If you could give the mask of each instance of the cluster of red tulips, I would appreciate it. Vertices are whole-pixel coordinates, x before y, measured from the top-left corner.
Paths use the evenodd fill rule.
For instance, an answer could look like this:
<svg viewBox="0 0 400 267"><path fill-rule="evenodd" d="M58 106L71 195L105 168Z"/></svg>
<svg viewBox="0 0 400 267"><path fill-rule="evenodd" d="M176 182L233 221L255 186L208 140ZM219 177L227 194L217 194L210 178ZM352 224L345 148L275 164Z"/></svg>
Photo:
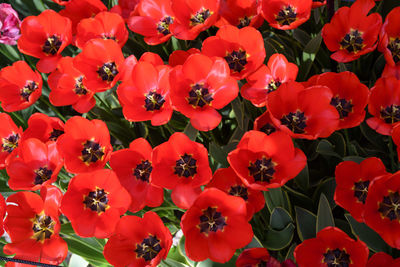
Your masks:
<svg viewBox="0 0 400 267"><path fill-rule="evenodd" d="M71 224L74 235L83 238L104 239L103 257L114 266L156 266L168 261L192 266L207 259L220 263L232 262L239 267L315 267L347 267L400 266L400 201L400 173L396 172L400 155L400 7L392 8L383 19L379 11L386 1L360 0L340 5L333 15L334 1L283 0L119 0L118 5L106 5L100 0L52 0L56 10L47 9L19 21L18 14L7 4L0 5L0 41L8 46L17 45L21 60L2 65L0 73L0 141L0 169L5 169L8 188L17 192L0 199L0 227L10 238L2 250L16 259L60 265L68 255L67 235L61 231L62 225ZM279 35L292 39L300 34L309 36L305 51L315 40L324 41L326 51L331 52L329 67L311 71L301 78L304 58L293 61L282 53L271 51L265 46L268 36ZM325 156L336 156L338 147L326 141L341 133L346 136L344 154L333 160L335 166L332 195L313 189L308 179L323 181L313 169L313 153L323 151L321 143L330 146ZM366 148L357 148L351 141L353 129L367 129L389 145L391 165ZM373 53L387 64L381 74L370 84L348 69ZM142 137L128 134L129 144L120 140L118 133L140 124L145 130ZM319 33L312 36L299 28L314 27L311 15L330 19L325 23L318 21ZM387 249L376 248L368 239L370 233L375 234ZM313 214L314 203L307 195L312 192L320 199L317 216ZM175 121L188 121L185 131L175 131L171 125ZM308 216L315 225L302 225L299 208ZM178 237L181 229L185 248L179 253L170 247L180 247ZM271 242L278 242L287 232L291 235L286 244L271 246ZM173 221L159 214L167 210L173 211ZM301 192L301 177L307 175L307 187ZM162 132L161 142L153 139L156 131ZM368 230L367 236L356 230L356 225ZM121 124L117 132L108 130L114 124ZM234 134L217 136L213 133L226 131ZM306 227L314 228L309 235L303 234ZM63 187L59 176L66 178L68 184ZM40 103L48 104L49 112L40 107ZM7 263L7 266L26 266L21 263ZM107 116L97 111L101 104ZM244 114L253 110L257 116ZM368 66L359 66L367 72ZM159 53L151 47L161 48ZM275 205L276 198L283 201ZM306 202L297 203L296 198Z"/></svg>

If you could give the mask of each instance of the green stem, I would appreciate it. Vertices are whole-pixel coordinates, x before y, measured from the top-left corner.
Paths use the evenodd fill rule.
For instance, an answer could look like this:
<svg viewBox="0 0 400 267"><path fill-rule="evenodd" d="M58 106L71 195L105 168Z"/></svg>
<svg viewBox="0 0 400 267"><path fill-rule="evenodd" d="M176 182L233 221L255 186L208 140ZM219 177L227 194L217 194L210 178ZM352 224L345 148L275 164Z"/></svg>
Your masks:
<svg viewBox="0 0 400 267"><path fill-rule="evenodd" d="M348 131L348 129L344 129L343 131L344 133L346 144L346 152L349 157L350 155L350 141Z"/></svg>
<svg viewBox="0 0 400 267"><path fill-rule="evenodd" d="M397 168L395 162L395 157L393 147L393 142L391 137L388 137L388 145L390 157L391 167L391 171L393 172L397 171Z"/></svg>
<svg viewBox="0 0 400 267"><path fill-rule="evenodd" d="M154 212L155 212L163 210L178 210L184 212L186 211L182 209L175 206L170 206L172 207L157 207L150 210Z"/></svg>
<svg viewBox="0 0 400 267"><path fill-rule="evenodd" d="M42 96L41 98L40 96L40 101L44 103L54 112L55 112L58 117L65 123L67 120L57 109L57 108L52 105L46 98Z"/></svg>

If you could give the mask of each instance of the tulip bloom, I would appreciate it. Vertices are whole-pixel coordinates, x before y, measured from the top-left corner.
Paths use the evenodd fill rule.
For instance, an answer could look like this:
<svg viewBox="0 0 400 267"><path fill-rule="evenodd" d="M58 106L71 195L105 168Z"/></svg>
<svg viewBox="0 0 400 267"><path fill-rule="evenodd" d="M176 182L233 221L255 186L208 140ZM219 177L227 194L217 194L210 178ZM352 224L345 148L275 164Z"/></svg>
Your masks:
<svg viewBox="0 0 400 267"><path fill-rule="evenodd" d="M7 217L4 223L6 232L8 233L11 239L11 243L4 245L4 252L9 255L16 254L15 258L51 264L60 264L66 258L68 251L67 243L59 236L60 227L59 216L59 204L62 194L58 188L49 188L41 191L41 196L31 192L19 192L14 194L7 198Z"/></svg>
<svg viewBox="0 0 400 267"><path fill-rule="evenodd" d="M231 196L220 190L215 188L209 188L202 192L192 205L183 216L181 220L181 226L185 239L185 251L188 257L195 261L202 261L208 258L215 262L223 263L229 261L237 249L241 248L250 243L253 237L253 232L251 226L247 221L246 214L246 205L243 199L237 197Z"/></svg>
<svg viewBox="0 0 400 267"><path fill-rule="evenodd" d="M11 66L4 67L0 72L0 101L3 109L8 112L12 112L24 109L35 103L42 94L42 77L37 71L33 71L25 61L17 61Z"/></svg>
<svg viewBox="0 0 400 267"><path fill-rule="evenodd" d="M39 16L30 16L24 19L21 25L21 31L22 35L18 41L18 49L23 53L40 59L35 67L41 72L48 73L54 71L58 62L62 58L61 53L65 47L69 45L72 40L71 21L67 18L62 16L51 9L43 11Z"/></svg>
<svg viewBox="0 0 400 267"><path fill-rule="evenodd" d="M120 85L117 90L118 97L123 108L123 113L125 118L130 121L142 121L151 120L152 125L159 125L166 124L171 118L173 110L171 106L170 93L170 83L169 79L170 67L165 65L155 66L149 62L139 61L133 68L131 78Z"/></svg>
<svg viewBox="0 0 400 267"><path fill-rule="evenodd" d="M123 47L126 42L128 38L128 31L126 28L125 23L121 16L117 14L109 12L104 11L99 13L94 17L82 19L77 26L76 43L77 46L82 49L87 41L96 38L111 39L117 42L121 48Z"/></svg>
<svg viewBox="0 0 400 267"><path fill-rule="evenodd" d="M39 190L42 186L50 184L55 182L59 172L63 165L62 159L57 150L55 142L49 142L46 144L35 138L29 138L21 142L18 152L18 157L13 158L8 164L6 168L8 174L10 178L8 182L11 189L16 190L30 190L34 191Z"/></svg>
<svg viewBox="0 0 400 267"><path fill-rule="evenodd" d="M49 141L57 141L59 136L61 136L64 132L64 124L59 118L55 117L50 117L42 113L33 113L28 120L28 128L24 131L22 139L32 138L36 138L45 143Z"/></svg>
<svg viewBox="0 0 400 267"><path fill-rule="evenodd" d="M300 84L296 82L290 82L280 86L279 90L271 92L268 96L267 107L274 125L282 131L287 133L294 138L302 138L312 140L321 137L328 137L337 129L339 122L339 114L337 110L331 103L333 96L332 92L327 86L318 85L305 88Z"/></svg>
<svg viewBox="0 0 400 267"><path fill-rule="evenodd" d="M275 132L268 135L258 131L248 131L241 139L236 149L230 152L228 156L228 161L233 169L246 186L254 190L268 190L268 188L275 188L280 187L293 178L306 166L306 156L299 148L295 148L289 135L282 132Z"/></svg>
<svg viewBox="0 0 400 267"><path fill-rule="evenodd" d="M348 235L338 228L334 227L326 227L317 233L316 238L308 239L304 241L295 248L294 255L295 258L299 267L322 266L334 266L336 265L341 266L364 267L367 262L369 251L365 243L360 240L356 241L349 237Z"/></svg>
<svg viewBox="0 0 400 267"><path fill-rule="evenodd" d="M394 126L398 125L400 121L400 80L398 80L393 76L390 77L380 78L376 81L375 86L371 90L368 107L368 111L373 117L367 119L366 121L369 126L377 132L383 135L391 135Z"/></svg>
<svg viewBox="0 0 400 267"><path fill-rule="evenodd" d="M64 196L61 203L61 212L68 217L76 234L82 237L87 237L106 238L112 235L120 217L127 211L131 201L129 194L121 185L117 177L113 171L108 169L103 169L87 173L79 174L70 180L67 191Z"/></svg>
<svg viewBox="0 0 400 267"><path fill-rule="evenodd" d="M393 67L400 64L400 23L399 19L400 13L400 7L396 7L390 11L386 18L381 30L379 43L378 50L384 53L387 64Z"/></svg>
<svg viewBox="0 0 400 267"><path fill-rule="evenodd" d="M333 52L331 58L339 62L347 62L355 60L361 56L374 50L377 46L377 40L382 24L382 18L378 13L374 13L367 16L370 10L374 7L375 3L373 0L358 0L350 7L341 7L332 18L331 22L324 25L322 32L323 39L328 49Z"/></svg>
<svg viewBox="0 0 400 267"><path fill-rule="evenodd" d="M246 203L247 213L247 217L249 221L256 212L260 211L265 205L265 201L264 196L261 191L255 190L249 188L244 184L240 178L231 167L227 168L221 168L216 171L213 176L212 180L207 184L206 188L216 188L221 190L229 194L234 196L241 197Z"/></svg>
<svg viewBox="0 0 400 267"><path fill-rule="evenodd" d="M22 127L17 127L9 115L5 113L0 113L0 125L3 127L0 127L0 141L1 139L0 148L1 148L0 153L0 169L4 169L7 165L10 159L15 156L23 131Z"/></svg>
<svg viewBox="0 0 400 267"><path fill-rule="evenodd" d="M78 116L74 116L66 122L64 129L66 133L62 135L57 142L57 147L64 159L65 168L68 172L75 173L89 172L95 170L103 168L107 161L108 161L112 151L112 147L110 143L110 137L108 129L105 123L100 120L94 120L90 121L84 118Z"/></svg>
<svg viewBox="0 0 400 267"><path fill-rule="evenodd" d="M298 71L297 65L293 63L289 63L285 56L281 54L273 54L269 59L267 65L262 65L256 71L246 78L248 83L244 84L241 89L241 95L245 98L253 103L256 107L261 107L266 105L268 94L276 90L284 83L291 81L295 81Z"/></svg>
<svg viewBox="0 0 400 267"><path fill-rule="evenodd" d="M208 154L207 150L202 144L192 141L183 133L178 133L173 134L168 141L154 148L152 157L153 165L152 178L151 182L157 186L173 190L171 196L174 203L179 207L186 209L191 205L201 191L200 186L207 184L211 180L212 174L208 160Z"/></svg>
<svg viewBox="0 0 400 267"><path fill-rule="evenodd" d="M305 84L308 86L321 85L329 87L333 94L330 104L335 107L339 114L339 122L338 129L343 129L355 127L361 124L365 117L365 108L368 102L370 93L368 87L360 82L357 76L351 72L347 71L338 73L328 72L311 77Z"/></svg>
<svg viewBox="0 0 400 267"><path fill-rule="evenodd" d="M76 56L73 60L74 67L82 73L86 77L83 81L84 86L95 92L102 92L113 87L119 79L120 75L119 73L124 62L124 58L120 46L115 41L108 39L92 39L84 45L81 53Z"/></svg>
<svg viewBox="0 0 400 267"><path fill-rule="evenodd" d="M157 267L161 260L166 258L171 247L172 243L172 237L168 228L163 223L159 216L155 213L150 211L144 214L142 218L135 216L125 216L120 219L114 233L109 239L104 248L104 256L109 263L116 267L134 266L137 267Z"/></svg>
<svg viewBox="0 0 400 267"><path fill-rule="evenodd" d="M6 3L2 3L1 5L0 3L0 43L6 44L9 45L15 45L20 36L20 26L21 22L19 18L18 17L18 13L13 9L11 5Z"/></svg>
<svg viewBox="0 0 400 267"><path fill-rule="evenodd" d="M370 183L377 177L387 174L385 167L381 160L374 157L366 159L359 164L352 161L345 161L338 164L335 171L336 183L337 185L335 191L334 199L337 204L351 213L352 217L358 221L363 222L363 215L365 208L365 204L367 197Z"/></svg>
<svg viewBox="0 0 400 267"><path fill-rule="evenodd" d="M144 40L147 44L152 45L156 45L168 41L172 35L170 27L174 22L175 17L172 10L171 4L171 0L141 0L136 9L139 16L131 16L128 21L128 25L131 30L136 33L140 34L144 36Z"/></svg>
<svg viewBox="0 0 400 267"><path fill-rule="evenodd" d="M294 29L296 28L308 20L311 14L312 0L262 0L262 14L267 21L270 25L272 27L283 30Z"/></svg>
<svg viewBox="0 0 400 267"><path fill-rule="evenodd" d="M73 66L73 58L69 57L64 57L58 62L57 70L51 73L48 78L48 83L51 90L49 97L50 103L56 106L61 106L72 105L72 108L78 112L85 113L92 109L96 103L94 96L95 92L84 85L84 81L86 80L85 75Z"/></svg>
<svg viewBox="0 0 400 267"><path fill-rule="evenodd" d="M221 120L221 116L215 109L221 109L238 96L238 86L236 80L230 76L230 70L228 65L224 59L215 57L213 58L200 54L194 54L189 56L183 65L175 67L171 72L170 76L171 94L172 103L175 108L186 116L190 118L193 126L197 129L203 131L208 131L217 127Z"/></svg>
<svg viewBox="0 0 400 267"><path fill-rule="evenodd" d="M258 69L264 61L265 55L264 41L260 32L252 27L246 27L239 29L231 25L225 25L219 29L216 35L209 37L203 42L202 53L210 57L216 56L224 58L228 65L231 71L231 76L238 80L241 80Z"/></svg>
<svg viewBox="0 0 400 267"><path fill-rule="evenodd" d="M123 149L116 151L111 154L110 163L111 167L115 171L122 186L127 190L130 195L132 200L129 209L132 212L138 212L146 206L152 207L156 207L161 205L164 199L163 188L155 186L152 182L152 172L153 168L151 155L153 150L148 142L143 138L139 138L131 142L128 149Z"/></svg>
<svg viewBox="0 0 400 267"><path fill-rule="evenodd" d="M392 247L400 250L400 211L398 207L400 204L400 173L396 172L395 174L381 177L380 179L375 179L370 185L368 191L368 195L365 206L364 219L365 223L382 237L383 240Z"/></svg>

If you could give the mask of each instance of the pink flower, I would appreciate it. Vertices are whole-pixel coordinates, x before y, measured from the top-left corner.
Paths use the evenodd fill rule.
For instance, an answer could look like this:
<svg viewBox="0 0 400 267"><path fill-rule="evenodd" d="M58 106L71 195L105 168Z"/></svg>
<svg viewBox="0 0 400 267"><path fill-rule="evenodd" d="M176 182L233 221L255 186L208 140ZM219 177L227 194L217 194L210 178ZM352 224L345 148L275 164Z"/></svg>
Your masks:
<svg viewBox="0 0 400 267"><path fill-rule="evenodd" d="M20 26L21 22L16 11L12 8L10 4L9 4L4 3L0 4L0 43L3 43L9 45L16 45L17 42L16 42L19 38L21 34L20 33Z"/></svg>

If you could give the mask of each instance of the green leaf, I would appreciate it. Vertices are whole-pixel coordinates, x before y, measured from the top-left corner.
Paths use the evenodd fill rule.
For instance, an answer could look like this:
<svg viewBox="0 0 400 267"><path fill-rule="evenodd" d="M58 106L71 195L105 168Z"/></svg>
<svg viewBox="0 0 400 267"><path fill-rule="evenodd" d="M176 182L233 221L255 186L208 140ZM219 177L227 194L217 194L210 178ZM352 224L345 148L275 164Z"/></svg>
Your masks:
<svg viewBox="0 0 400 267"><path fill-rule="evenodd" d="M270 219L270 227L275 230L281 230L285 228L288 224L293 222L291 217L289 213L285 210L283 208L277 207L272 211Z"/></svg>
<svg viewBox="0 0 400 267"><path fill-rule="evenodd" d="M80 256L95 266L103 266L104 264L109 267L108 263L104 258L102 251L102 249L95 249L94 246L82 238L76 237L67 236L63 235L63 239L67 242L69 251Z"/></svg>
<svg viewBox="0 0 400 267"><path fill-rule="evenodd" d="M208 259L197 264L196 267L236 267L236 265L237 255L234 255L228 262L224 263L220 263L214 262Z"/></svg>
<svg viewBox="0 0 400 267"><path fill-rule="evenodd" d="M289 210L289 202L287 194L280 188L271 188L273 189L269 189L269 191L264 191L264 196L268 210L272 213L273 209L277 207L282 207L287 210Z"/></svg>
<svg viewBox="0 0 400 267"><path fill-rule="evenodd" d="M72 227L71 223L66 223L61 225L60 233L67 235L71 235L76 233L75 232Z"/></svg>
<svg viewBox="0 0 400 267"><path fill-rule="evenodd" d="M298 28L297 28L293 30L293 37L298 41L304 46L306 46L309 41L311 40L311 36L306 32Z"/></svg>
<svg viewBox="0 0 400 267"><path fill-rule="evenodd" d="M229 166L229 164L227 160L227 157L228 153L227 153L219 146L212 142L210 145L209 149L209 153L214 160L215 160L222 165L223 168L225 168Z"/></svg>
<svg viewBox="0 0 400 267"><path fill-rule="evenodd" d="M245 249L250 248L254 248L263 247L263 245L259 239L254 235L252 240L245 248Z"/></svg>
<svg viewBox="0 0 400 267"><path fill-rule="evenodd" d="M244 114L242 102L241 102L239 97L237 97L231 102L232 108L235 114L236 119L238 123L238 126L242 129L244 129Z"/></svg>
<svg viewBox="0 0 400 267"><path fill-rule="evenodd" d="M297 247L297 243L293 243L289 248L287 253L285 257L285 260L290 259L294 261L295 263L294 252L295 248Z"/></svg>
<svg viewBox="0 0 400 267"><path fill-rule="evenodd" d="M318 144L316 150L316 152L322 155L327 156L331 156L336 157L340 159L341 159L341 156L337 153L334 151L334 147L333 146L328 140L324 139L322 139Z"/></svg>
<svg viewBox="0 0 400 267"><path fill-rule="evenodd" d="M322 39L322 37L321 33L318 33L314 38L310 40L304 48L303 51L306 53L312 54L316 54L318 51L320 47Z"/></svg>
<svg viewBox="0 0 400 267"><path fill-rule="evenodd" d="M344 157L343 160L344 161L352 161L357 163L360 164L365 158L357 156L346 156L348 157Z"/></svg>
<svg viewBox="0 0 400 267"><path fill-rule="evenodd" d="M332 214L330 205L327 199L324 194L321 194L319 203L318 208L316 224L316 233L328 226L335 226L334 221L333 215Z"/></svg>
<svg viewBox="0 0 400 267"><path fill-rule="evenodd" d="M309 174L308 165L306 165L302 170L294 179L295 183L305 192L309 189Z"/></svg>
<svg viewBox="0 0 400 267"><path fill-rule="evenodd" d="M187 267L192 265L184 264L182 263L173 259L168 258L166 259L161 261L159 266L166 267Z"/></svg>
<svg viewBox="0 0 400 267"><path fill-rule="evenodd" d="M361 240L367 244L367 245L372 251L377 252L383 252L390 253L391 249L379 235L374 231L366 225L357 221L349 214L345 214L345 216L351 227L354 234L355 235Z"/></svg>
<svg viewBox="0 0 400 267"><path fill-rule="evenodd" d="M284 229L279 231L271 229L268 230L266 234L266 240L265 244L267 249L276 251L279 250L283 249L288 246L291 242L293 238L295 226L291 223L289 223Z"/></svg>
<svg viewBox="0 0 400 267"><path fill-rule="evenodd" d="M186 259L182 254L178 247L176 246L172 246L168 254L167 259L170 259L175 261L186 266L186 265L190 265L189 264Z"/></svg>
<svg viewBox="0 0 400 267"><path fill-rule="evenodd" d="M189 138L190 140L195 141L198 133L199 131L192 126L190 122L189 122L185 128L184 130L184 134L186 134Z"/></svg>
<svg viewBox="0 0 400 267"><path fill-rule="evenodd" d="M343 135L338 132L334 132L328 139L333 145L334 151L340 155L340 157L344 157L346 153L346 143L344 138Z"/></svg>
<svg viewBox="0 0 400 267"><path fill-rule="evenodd" d="M334 200L334 196L336 185L336 181L334 177L330 177L332 178L325 179L318 187L315 191L314 196L314 201L320 194L324 194L328 200L329 204L330 204L331 208L333 208L337 205L336 204Z"/></svg>
<svg viewBox="0 0 400 267"><path fill-rule="evenodd" d="M303 241L307 239L314 238L316 235L316 225L317 219L316 215L309 211L300 207L295 206L296 217L296 221L297 231L300 239Z"/></svg>

